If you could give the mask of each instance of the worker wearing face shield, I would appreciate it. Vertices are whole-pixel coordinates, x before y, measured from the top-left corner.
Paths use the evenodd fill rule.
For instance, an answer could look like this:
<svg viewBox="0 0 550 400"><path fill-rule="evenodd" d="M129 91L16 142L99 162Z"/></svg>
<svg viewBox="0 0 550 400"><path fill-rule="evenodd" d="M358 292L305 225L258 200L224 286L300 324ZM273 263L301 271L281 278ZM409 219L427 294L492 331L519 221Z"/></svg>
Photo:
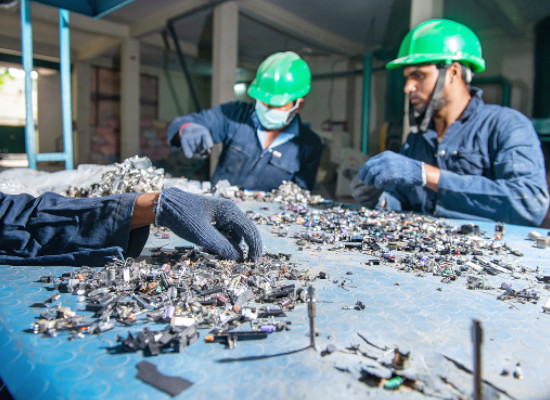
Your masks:
<svg viewBox="0 0 550 400"><path fill-rule="evenodd" d="M541 145L531 122L518 111L503 106L484 104L481 89L470 86L473 73L482 72L485 68L479 40L471 30L462 24L447 20L431 20L418 25L403 40L397 58L387 65L387 69L402 68L405 79L404 91L409 101L410 132L399 154L391 151L386 151L369 159L352 182L352 193L357 200L370 207L383 207L395 210L410 210L444 217L485 219L521 225L539 225L547 213L549 201L548 189Z"/></svg>
<svg viewBox="0 0 550 400"><path fill-rule="evenodd" d="M291 51L275 53L264 60L259 67L255 78L248 90L248 95L257 101L254 103L232 102L216 106L204 111L176 118L168 127L168 142L173 149L183 151L185 157L207 157L214 143L223 143L223 149L212 178L212 184L224 179L236 186L251 190L270 191L279 187L283 181L292 181L304 189L313 189L322 149L320 138L307 126L301 122L299 115L305 103L304 97L309 93L311 85L311 76L309 68L305 61Z"/></svg>

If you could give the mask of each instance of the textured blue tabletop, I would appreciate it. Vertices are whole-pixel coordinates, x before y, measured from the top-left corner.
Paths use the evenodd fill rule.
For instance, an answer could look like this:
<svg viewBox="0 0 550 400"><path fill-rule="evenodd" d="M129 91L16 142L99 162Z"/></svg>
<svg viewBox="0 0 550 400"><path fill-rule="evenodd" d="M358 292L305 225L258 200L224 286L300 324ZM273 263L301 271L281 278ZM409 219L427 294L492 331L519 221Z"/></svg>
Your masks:
<svg viewBox="0 0 550 400"><path fill-rule="evenodd" d="M473 389L472 367L473 359L471 332L473 318L480 320L483 328L482 367L485 398L550 399L549 360L550 356L550 315L542 312L549 293L531 274L484 276L494 289L486 290L468 290L465 275L447 284L431 273L403 272L394 264L364 265L369 256L354 251L334 250L314 245L300 251L291 235L302 227L292 226L288 238L271 234L269 225L259 225L267 251L293 254L292 262L314 275L324 271L330 278L314 281L317 297L317 348L276 357L253 358L301 349L309 345L307 305L299 304L286 317L292 322L291 330L270 334L266 340L240 342L231 350L218 343L204 343L205 331L200 331L200 338L182 352L146 357L141 353L110 354L108 349L116 345L116 336L139 331L142 326L119 326L100 335L88 335L72 340L61 332L56 338L32 334L29 328L43 310L29 306L51 296L48 285L36 281L43 275L58 275L72 269L68 267L0 267L0 376L15 399L117 398L162 399L170 396L138 380L136 364L145 359L155 364L162 374L184 378L194 384L176 398L264 398L277 399L300 398L405 398L410 399L471 397ZM411 369L403 371L403 376L422 380L425 387L398 391L386 390L365 382L369 371L381 376L388 373L379 361L392 356L394 347L410 351ZM523 265L529 270L539 267L541 274L550 275L550 249L539 249L526 237L533 229L546 236L545 230L507 225L505 242L524 253L523 257L507 255L513 263ZM502 281L512 281L515 289L534 287L541 297L537 303L497 300ZM278 208L277 204L246 202L239 207L268 215ZM82 300L78 295L61 294L60 302L84 314ZM149 248L163 245L167 248L184 244L175 238L167 241L152 234L148 243ZM481 229L491 234L495 224L478 222ZM334 345L332 354L323 354L328 345ZM522 372L521 378L513 376L519 364ZM364 309L353 309L358 300L365 305Z"/></svg>

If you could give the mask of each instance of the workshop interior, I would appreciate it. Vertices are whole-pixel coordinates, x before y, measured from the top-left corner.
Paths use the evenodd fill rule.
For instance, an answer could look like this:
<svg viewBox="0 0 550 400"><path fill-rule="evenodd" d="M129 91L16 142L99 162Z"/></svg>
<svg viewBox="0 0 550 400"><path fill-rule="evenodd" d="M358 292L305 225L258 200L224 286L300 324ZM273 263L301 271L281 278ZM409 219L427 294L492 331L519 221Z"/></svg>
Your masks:
<svg viewBox="0 0 550 400"><path fill-rule="evenodd" d="M547 186L550 182L550 0L0 0L0 193L39 196L50 191L70 198L101 197L126 193L160 192L172 186L197 195L230 199L259 230L265 252L260 260L227 261L164 227L152 225L141 255L94 265L0 265L0 399L244 398L305 399L549 399L550 303L550 210L536 227L476 217L446 217L363 205L352 193L352 182L366 162L387 151L399 153L412 129L403 68L388 69L408 32L427 20L446 19L471 28L481 43L484 71L474 74L470 85L481 89L484 103L511 108L527 118L540 142ZM219 161L227 157L218 143L205 156L188 158L169 141L169 125L176 118L230 102L256 103L249 93L261 63L276 52L293 52L309 65L312 86L299 113L301 122L320 138L322 151L312 190L285 180L273 191L258 192L224 182L211 182Z"/></svg>

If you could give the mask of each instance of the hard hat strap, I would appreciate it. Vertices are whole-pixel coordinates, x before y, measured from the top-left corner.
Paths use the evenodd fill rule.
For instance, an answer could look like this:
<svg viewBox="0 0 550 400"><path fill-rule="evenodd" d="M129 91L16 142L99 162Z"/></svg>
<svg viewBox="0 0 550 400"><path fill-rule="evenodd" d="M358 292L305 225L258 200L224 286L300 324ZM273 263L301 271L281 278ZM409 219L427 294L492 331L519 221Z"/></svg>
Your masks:
<svg viewBox="0 0 550 400"><path fill-rule="evenodd" d="M437 65L439 75L430 100L424 112L420 117L421 119L419 124L419 119L415 115L413 107L409 106L409 120L412 133L423 133L427 131L429 125L441 96L445 82L446 73L449 66L444 62Z"/></svg>

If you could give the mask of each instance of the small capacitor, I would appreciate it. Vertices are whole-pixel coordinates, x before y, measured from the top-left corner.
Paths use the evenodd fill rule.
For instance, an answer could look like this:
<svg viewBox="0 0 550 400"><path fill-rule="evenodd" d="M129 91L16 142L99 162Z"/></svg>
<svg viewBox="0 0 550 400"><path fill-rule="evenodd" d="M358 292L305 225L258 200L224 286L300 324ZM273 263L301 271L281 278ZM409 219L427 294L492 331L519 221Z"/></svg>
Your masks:
<svg viewBox="0 0 550 400"><path fill-rule="evenodd" d="M403 378L399 376L395 376L384 383L384 387L385 389L394 390L398 389L403 383L404 382Z"/></svg>
<svg viewBox="0 0 550 400"><path fill-rule="evenodd" d="M512 282L502 282L501 285L501 289L507 290L511 289L512 285Z"/></svg>
<svg viewBox="0 0 550 400"><path fill-rule="evenodd" d="M167 290L167 295L169 299L173 301L177 298L178 294L178 292L175 286L170 286Z"/></svg>
<svg viewBox="0 0 550 400"><path fill-rule="evenodd" d="M494 236L495 240L501 240L504 238L505 234L505 225L501 223L497 223L495 226L495 231Z"/></svg>
<svg viewBox="0 0 550 400"><path fill-rule="evenodd" d="M168 306L167 306L164 317L164 319L169 320L173 318L175 314L175 307L171 305L170 305Z"/></svg>
<svg viewBox="0 0 550 400"><path fill-rule="evenodd" d="M107 271L107 277L108 281L112 281L116 280L116 269L114 268L108 268Z"/></svg>

